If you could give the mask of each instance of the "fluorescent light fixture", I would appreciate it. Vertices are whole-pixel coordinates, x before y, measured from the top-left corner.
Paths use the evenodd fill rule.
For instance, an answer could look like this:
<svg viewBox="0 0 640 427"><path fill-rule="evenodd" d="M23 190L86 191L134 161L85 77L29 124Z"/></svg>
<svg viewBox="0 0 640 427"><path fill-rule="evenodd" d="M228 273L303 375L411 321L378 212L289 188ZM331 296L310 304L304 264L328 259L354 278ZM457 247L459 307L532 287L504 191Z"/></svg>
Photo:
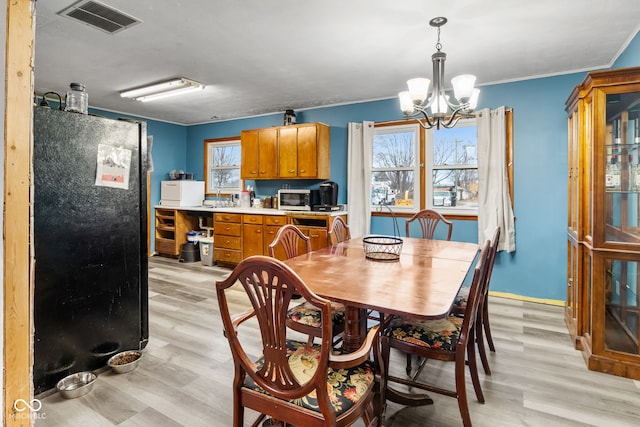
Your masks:
<svg viewBox="0 0 640 427"><path fill-rule="evenodd" d="M184 78L178 78L145 86L129 90L124 91L120 93L121 97L131 98L138 101L145 102L151 101L204 89L204 85L198 82Z"/></svg>

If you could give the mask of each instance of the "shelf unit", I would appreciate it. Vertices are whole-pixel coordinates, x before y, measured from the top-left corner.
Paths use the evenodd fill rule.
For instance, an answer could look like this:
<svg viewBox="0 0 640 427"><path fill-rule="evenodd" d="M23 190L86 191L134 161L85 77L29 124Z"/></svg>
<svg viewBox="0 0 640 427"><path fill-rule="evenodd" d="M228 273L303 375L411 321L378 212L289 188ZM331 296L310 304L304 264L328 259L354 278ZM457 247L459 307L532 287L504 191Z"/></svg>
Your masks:
<svg viewBox="0 0 640 427"><path fill-rule="evenodd" d="M174 209L156 208L155 213L155 250L158 254L173 257L179 257L182 245L187 242L187 231L198 230L198 217L189 215L185 212Z"/></svg>

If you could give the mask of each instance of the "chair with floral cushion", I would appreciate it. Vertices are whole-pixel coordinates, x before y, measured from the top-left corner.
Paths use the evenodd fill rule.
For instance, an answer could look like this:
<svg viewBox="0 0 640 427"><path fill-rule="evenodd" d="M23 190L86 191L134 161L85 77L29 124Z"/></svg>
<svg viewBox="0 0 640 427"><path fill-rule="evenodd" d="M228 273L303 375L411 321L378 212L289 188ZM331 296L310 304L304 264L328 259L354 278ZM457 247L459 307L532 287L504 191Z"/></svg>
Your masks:
<svg viewBox="0 0 640 427"><path fill-rule="evenodd" d="M487 341L490 351L495 352L495 347L492 338L489 321L488 304L488 295L490 282L500 237L500 227L498 226L495 230L490 243L490 266L485 277L485 283L479 309L478 319L479 325L476 331L476 340L478 351L485 374L491 375L491 372L484 344L484 336L486 336ZM451 314L463 316L468 302L469 286L463 286L458 293L452 307Z"/></svg>
<svg viewBox="0 0 640 427"><path fill-rule="evenodd" d="M269 246L269 255L280 260L289 259L307 253L311 251L310 239L297 227L291 224L287 224L280 228L273 241ZM309 336L309 344L313 343L313 339L319 335L321 331L321 312L306 301L291 308L287 313L287 326L291 329ZM334 344L338 344L341 339L341 335L344 331L345 317L345 308L343 304L332 302L332 320L334 337L337 337Z"/></svg>
<svg viewBox="0 0 640 427"><path fill-rule="evenodd" d="M457 398L459 409L465 427L472 426L468 407L465 382L466 360L468 364L472 382L478 402L485 403L479 380L475 352L475 330L478 324L476 320L485 276L490 262L489 255L489 241L486 241L482 248L473 273L468 302L464 317L449 315L443 318L429 320L407 319L396 316L389 317L382 326L383 330L381 336L383 376L386 380L386 388L383 392L386 398L401 404L413 406L431 401L428 397L407 392L401 392L390 386L391 383L399 383L410 387L433 392ZM389 375L390 348L395 348L405 353L414 355L426 361L432 359L455 363L454 374L455 390L447 389L425 382L421 377L425 364L421 363L415 373L406 378Z"/></svg>
<svg viewBox="0 0 640 427"><path fill-rule="evenodd" d="M347 240L351 239L351 236L349 226L345 222L342 217L339 216L334 219L332 223L329 231L327 235L328 245L332 246Z"/></svg>
<svg viewBox="0 0 640 427"><path fill-rule="evenodd" d="M368 358L377 341L377 327L371 330L360 348L355 352L343 355L332 355L331 302L312 293L297 274L282 262L274 258L257 255L241 261L225 280L216 282L216 292L225 334L230 346L234 362L233 397L233 427L244 426L244 408L249 408L261 414L252 425L257 426L268 416L273 425L279 422L283 425L310 426L350 426L361 418L366 426L380 426L380 401L375 397L379 395L379 377L374 363ZM289 303L296 292L301 295L321 313L320 343L312 345L288 340L286 317ZM238 289L242 290L252 308L242 313L232 313L229 309L238 303ZM261 345L258 350L255 346L256 327L260 331ZM258 324L243 325L246 321L254 319ZM250 342L251 348L244 347Z"/></svg>
<svg viewBox="0 0 640 427"><path fill-rule="evenodd" d="M444 218L441 214L433 210L425 209L418 212L405 222L406 236L410 238L410 227L412 222L417 221L420 226L422 235L421 237L425 239L433 239L436 231L440 223L443 223L448 229L446 240L451 240L453 223Z"/></svg>

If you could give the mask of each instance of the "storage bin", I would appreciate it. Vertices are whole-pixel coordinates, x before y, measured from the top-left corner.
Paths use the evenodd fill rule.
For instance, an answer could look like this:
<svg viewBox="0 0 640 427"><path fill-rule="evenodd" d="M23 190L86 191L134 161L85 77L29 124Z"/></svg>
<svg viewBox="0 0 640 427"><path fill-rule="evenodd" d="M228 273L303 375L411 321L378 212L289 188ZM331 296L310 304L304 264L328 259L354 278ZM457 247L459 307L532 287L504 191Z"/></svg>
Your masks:
<svg viewBox="0 0 640 427"><path fill-rule="evenodd" d="M200 260L200 255L198 249L198 242L196 244L189 242L183 244L180 254L179 262L195 262Z"/></svg>
<svg viewBox="0 0 640 427"><path fill-rule="evenodd" d="M209 266L213 266L213 260L214 250L213 245L214 237L201 237L199 240L200 252L200 256L202 265Z"/></svg>

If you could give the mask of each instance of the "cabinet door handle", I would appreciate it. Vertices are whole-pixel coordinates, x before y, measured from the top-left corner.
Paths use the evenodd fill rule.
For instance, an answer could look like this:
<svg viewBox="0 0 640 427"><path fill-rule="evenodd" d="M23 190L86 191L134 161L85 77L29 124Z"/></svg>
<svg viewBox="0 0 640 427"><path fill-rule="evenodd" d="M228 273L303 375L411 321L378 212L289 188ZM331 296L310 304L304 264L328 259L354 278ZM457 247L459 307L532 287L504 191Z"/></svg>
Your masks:
<svg viewBox="0 0 640 427"><path fill-rule="evenodd" d="M301 168L300 173L304 173L307 171L303 169L302 170Z"/></svg>
<svg viewBox="0 0 640 427"><path fill-rule="evenodd" d="M257 231L256 229L256 234L261 234L262 232L262 230L258 229Z"/></svg>
<svg viewBox="0 0 640 427"><path fill-rule="evenodd" d="M257 171L253 170L249 173L253 175L254 175L258 173Z"/></svg>
<svg viewBox="0 0 640 427"><path fill-rule="evenodd" d="M290 170L287 172L292 173L296 172L294 171L296 170Z"/></svg>
<svg viewBox="0 0 640 427"><path fill-rule="evenodd" d="M260 171L260 174L264 174L262 175L266 174L266 171Z"/></svg>

